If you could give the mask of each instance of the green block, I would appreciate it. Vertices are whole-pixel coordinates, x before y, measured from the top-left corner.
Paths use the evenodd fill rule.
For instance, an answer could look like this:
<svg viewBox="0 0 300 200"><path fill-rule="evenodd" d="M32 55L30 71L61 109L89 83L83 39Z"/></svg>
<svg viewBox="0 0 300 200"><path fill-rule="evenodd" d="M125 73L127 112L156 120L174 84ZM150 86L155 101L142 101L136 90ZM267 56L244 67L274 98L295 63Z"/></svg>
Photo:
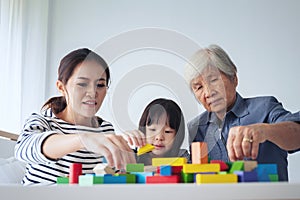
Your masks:
<svg viewBox="0 0 300 200"><path fill-rule="evenodd" d="M194 174L192 173L187 173L181 172L181 178L184 184L185 183L193 183L194 181Z"/></svg>
<svg viewBox="0 0 300 200"><path fill-rule="evenodd" d="M126 172L144 172L144 164L142 163L138 163L136 164L127 164L126 167Z"/></svg>
<svg viewBox="0 0 300 200"><path fill-rule="evenodd" d="M57 184L69 184L69 177L57 177Z"/></svg>
<svg viewBox="0 0 300 200"><path fill-rule="evenodd" d="M268 175L271 182L278 182L279 181L278 174L270 174Z"/></svg>
<svg viewBox="0 0 300 200"><path fill-rule="evenodd" d="M85 175L81 175L80 177L79 175L79 185L84 186L88 186L96 184L103 184L104 180L103 176L86 175Z"/></svg>
<svg viewBox="0 0 300 200"><path fill-rule="evenodd" d="M219 172L217 173L219 174L227 174L227 171L221 171Z"/></svg>
<svg viewBox="0 0 300 200"><path fill-rule="evenodd" d="M236 161L234 162L233 162L231 167L229 171L229 173L234 173L234 171L244 171L244 161Z"/></svg>
<svg viewBox="0 0 300 200"><path fill-rule="evenodd" d="M134 174L115 174L115 176L125 176L126 178L126 183L136 183L136 175Z"/></svg>

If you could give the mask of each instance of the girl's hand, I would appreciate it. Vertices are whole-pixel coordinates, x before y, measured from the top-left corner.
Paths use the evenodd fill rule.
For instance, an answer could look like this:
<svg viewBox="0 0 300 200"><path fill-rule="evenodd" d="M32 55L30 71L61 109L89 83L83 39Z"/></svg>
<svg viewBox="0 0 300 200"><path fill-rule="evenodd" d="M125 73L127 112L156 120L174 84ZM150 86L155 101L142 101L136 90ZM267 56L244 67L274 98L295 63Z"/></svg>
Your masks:
<svg viewBox="0 0 300 200"><path fill-rule="evenodd" d="M103 155L106 159L110 167L114 167L117 169L126 169L126 165L130 163L136 163L136 161L133 153L131 148L129 147L127 143L123 138L123 137L118 135L112 134L103 134L89 133L86 133L82 134L78 134L79 137L84 148L88 150L97 154Z"/></svg>
<svg viewBox="0 0 300 200"><path fill-rule="evenodd" d="M124 139L132 146L138 147L142 147L142 146L146 145L146 138L144 133L138 130L131 130L133 131L128 131L124 132L121 134Z"/></svg>

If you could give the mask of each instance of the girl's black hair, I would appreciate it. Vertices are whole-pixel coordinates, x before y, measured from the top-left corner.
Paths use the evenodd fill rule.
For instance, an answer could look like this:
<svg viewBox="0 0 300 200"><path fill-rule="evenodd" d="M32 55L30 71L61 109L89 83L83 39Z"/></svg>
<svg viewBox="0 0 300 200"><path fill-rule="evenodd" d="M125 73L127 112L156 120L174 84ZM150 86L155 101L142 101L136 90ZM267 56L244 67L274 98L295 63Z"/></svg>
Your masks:
<svg viewBox="0 0 300 200"><path fill-rule="evenodd" d="M154 123L157 123L160 117L164 114L166 114L167 118L166 123L173 129L175 129L176 133L175 139L172 147L169 152L168 152L163 156L166 157L178 157L179 151L184 139L185 135L185 123L184 119L183 114L180 108L173 100L161 98L158 98L149 103L146 107L140 119L139 124L139 130L145 134L146 134L146 126L148 126ZM148 154L143 154L147 157ZM141 156L141 158L143 157L145 156Z"/></svg>

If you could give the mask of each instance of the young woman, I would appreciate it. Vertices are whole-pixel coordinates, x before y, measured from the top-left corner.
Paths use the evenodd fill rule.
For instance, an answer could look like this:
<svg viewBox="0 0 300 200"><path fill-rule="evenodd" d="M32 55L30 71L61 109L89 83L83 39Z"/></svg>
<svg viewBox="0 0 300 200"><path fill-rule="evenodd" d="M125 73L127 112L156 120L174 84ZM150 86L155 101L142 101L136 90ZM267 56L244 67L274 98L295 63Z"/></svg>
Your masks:
<svg viewBox="0 0 300 200"><path fill-rule="evenodd" d="M130 148L125 140L120 136L115 135L112 124L95 115L99 109L106 95L110 77L109 69L106 63L100 56L88 49L82 48L71 52L62 59L58 71L58 79L56 83L57 88L62 96L50 98L43 106L41 114L33 113L26 122L20 135L15 150L15 155L18 159L28 163L23 181L23 185L36 184L50 184L56 182L57 176L68 176L71 163L82 163L82 167L83 173L91 173L96 164L102 162L104 156L109 165L118 169L125 169L127 163L135 163L135 159Z"/></svg>
<svg viewBox="0 0 300 200"><path fill-rule="evenodd" d="M184 118L182 112L180 108L174 101L168 99L160 98L154 100L147 105L140 119L139 124L139 129L137 130L126 132L123 133L123 138L127 140L129 144L138 147L144 146L146 144L152 144L155 148L149 153L144 154L137 157L137 163L143 163L146 165L152 165L152 158L159 157L185 157L189 158L188 150L180 149L183 142L185 134L185 123Z"/></svg>

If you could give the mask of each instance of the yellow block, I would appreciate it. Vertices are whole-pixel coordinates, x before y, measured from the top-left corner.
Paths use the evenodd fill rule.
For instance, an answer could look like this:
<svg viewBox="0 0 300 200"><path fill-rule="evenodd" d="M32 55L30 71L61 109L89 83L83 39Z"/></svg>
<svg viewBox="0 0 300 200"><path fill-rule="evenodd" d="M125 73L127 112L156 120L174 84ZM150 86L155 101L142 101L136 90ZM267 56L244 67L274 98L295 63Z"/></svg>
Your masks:
<svg viewBox="0 0 300 200"><path fill-rule="evenodd" d="M154 146L150 144L147 144L142 147L140 148L139 149L137 153L138 156L149 152L153 150L155 147Z"/></svg>
<svg viewBox="0 0 300 200"><path fill-rule="evenodd" d="M186 173L191 173L208 172L220 172L220 164L218 163L214 163L210 164L184 164L183 167L183 172Z"/></svg>
<svg viewBox="0 0 300 200"><path fill-rule="evenodd" d="M174 166L181 166L187 163L187 159L183 157L170 157L168 158L152 158L152 166L154 166L169 165Z"/></svg>
<svg viewBox="0 0 300 200"><path fill-rule="evenodd" d="M197 174L196 177L196 182L197 184L210 183L237 183L238 181L238 176L235 174Z"/></svg>

